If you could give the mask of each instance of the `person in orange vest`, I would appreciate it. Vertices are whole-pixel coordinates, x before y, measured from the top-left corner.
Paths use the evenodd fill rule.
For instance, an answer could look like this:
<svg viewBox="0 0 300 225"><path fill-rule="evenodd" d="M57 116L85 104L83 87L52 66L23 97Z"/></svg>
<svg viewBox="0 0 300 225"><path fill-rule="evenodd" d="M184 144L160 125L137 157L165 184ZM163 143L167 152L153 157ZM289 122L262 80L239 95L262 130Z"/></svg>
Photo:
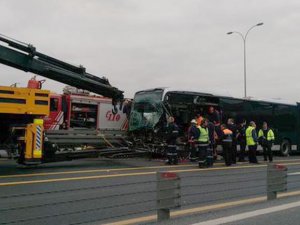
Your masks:
<svg viewBox="0 0 300 225"><path fill-rule="evenodd" d="M232 143L233 137L232 139L233 132L227 128L228 127L224 124L222 124L221 127L221 132L222 136L221 136L223 152L223 157L225 161L225 165L227 166L231 166L232 162Z"/></svg>
<svg viewBox="0 0 300 225"><path fill-rule="evenodd" d="M232 131L232 164L236 164L237 152L237 140L236 135L237 137L237 127L235 123L233 118L228 118L227 123L227 128Z"/></svg>

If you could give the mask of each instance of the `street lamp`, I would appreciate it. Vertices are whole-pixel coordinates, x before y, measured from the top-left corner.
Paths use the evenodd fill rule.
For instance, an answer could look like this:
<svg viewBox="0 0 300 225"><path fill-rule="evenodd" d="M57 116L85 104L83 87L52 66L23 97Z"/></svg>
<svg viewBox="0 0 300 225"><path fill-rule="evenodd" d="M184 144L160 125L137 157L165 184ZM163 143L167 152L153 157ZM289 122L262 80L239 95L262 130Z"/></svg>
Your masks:
<svg viewBox="0 0 300 225"><path fill-rule="evenodd" d="M263 25L262 21L261 23L259 23L249 28L245 35L244 35L240 32L236 31L232 31L227 33L228 35L235 34L233 33L240 35L243 40L244 50L244 95L245 99L247 97L246 80L246 40L249 33L253 28L259 26Z"/></svg>

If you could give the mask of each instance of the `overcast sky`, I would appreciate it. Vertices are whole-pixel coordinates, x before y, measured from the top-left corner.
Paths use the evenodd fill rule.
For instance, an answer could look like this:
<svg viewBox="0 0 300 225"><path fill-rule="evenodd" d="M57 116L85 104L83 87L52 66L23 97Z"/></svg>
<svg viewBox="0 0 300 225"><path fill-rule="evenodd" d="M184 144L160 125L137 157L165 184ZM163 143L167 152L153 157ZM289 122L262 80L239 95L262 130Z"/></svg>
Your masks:
<svg viewBox="0 0 300 225"><path fill-rule="evenodd" d="M34 45L38 51L77 65L81 64L85 66L88 72L98 76L106 76L113 86L125 91L125 96L130 97L139 90L162 86L210 91L219 91L237 97L243 97L243 45L241 37L235 34L227 35L227 31L239 31L243 33L249 28L259 22L264 22L263 26L255 27L249 34L247 41L247 80L248 95L263 98L279 98L300 101L300 0L294 0L176 0L74 0L54 1L28 0L24 1L14 0L0 0L0 33ZM32 75L0 64L0 85L9 85L16 82L23 87ZM64 85L47 79L44 88L60 93Z"/></svg>

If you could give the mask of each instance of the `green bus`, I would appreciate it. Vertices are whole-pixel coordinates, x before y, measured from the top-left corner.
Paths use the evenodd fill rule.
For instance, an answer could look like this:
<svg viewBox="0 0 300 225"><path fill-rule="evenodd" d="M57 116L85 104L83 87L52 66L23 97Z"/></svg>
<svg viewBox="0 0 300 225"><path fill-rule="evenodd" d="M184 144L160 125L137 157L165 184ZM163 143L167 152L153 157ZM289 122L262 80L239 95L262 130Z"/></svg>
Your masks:
<svg viewBox="0 0 300 225"><path fill-rule="evenodd" d="M289 155L291 152L300 150L300 111L299 103L293 102L288 102L280 100L269 100L247 99L237 98L214 94L166 88L156 88L137 92L134 97L131 112L129 124L129 132L135 139L154 148L160 147L164 140L163 128L166 124L166 120L168 116L174 116L177 124L180 128L182 135L180 139L184 147L187 140L185 134L189 126L190 121L198 114L205 115L209 107L212 106L220 112L222 122L225 123L228 118L233 118L237 125L244 120L248 122L255 121L259 130L265 120L273 130L276 138L273 150L278 151L285 156Z"/></svg>

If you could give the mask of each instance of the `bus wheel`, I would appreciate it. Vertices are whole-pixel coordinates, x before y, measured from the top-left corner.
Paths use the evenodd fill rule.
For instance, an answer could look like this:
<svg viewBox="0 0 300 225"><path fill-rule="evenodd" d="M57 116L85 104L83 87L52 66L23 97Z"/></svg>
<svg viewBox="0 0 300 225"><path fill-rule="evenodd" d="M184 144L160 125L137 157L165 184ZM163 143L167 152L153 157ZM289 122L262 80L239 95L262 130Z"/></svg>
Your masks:
<svg viewBox="0 0 300 225"><path fill-rule="evenodd" d="M285 139L284 139L281 144L280 149L280 154L283 156L288 156L291 150L291 145L289 141Z"/></svg>

